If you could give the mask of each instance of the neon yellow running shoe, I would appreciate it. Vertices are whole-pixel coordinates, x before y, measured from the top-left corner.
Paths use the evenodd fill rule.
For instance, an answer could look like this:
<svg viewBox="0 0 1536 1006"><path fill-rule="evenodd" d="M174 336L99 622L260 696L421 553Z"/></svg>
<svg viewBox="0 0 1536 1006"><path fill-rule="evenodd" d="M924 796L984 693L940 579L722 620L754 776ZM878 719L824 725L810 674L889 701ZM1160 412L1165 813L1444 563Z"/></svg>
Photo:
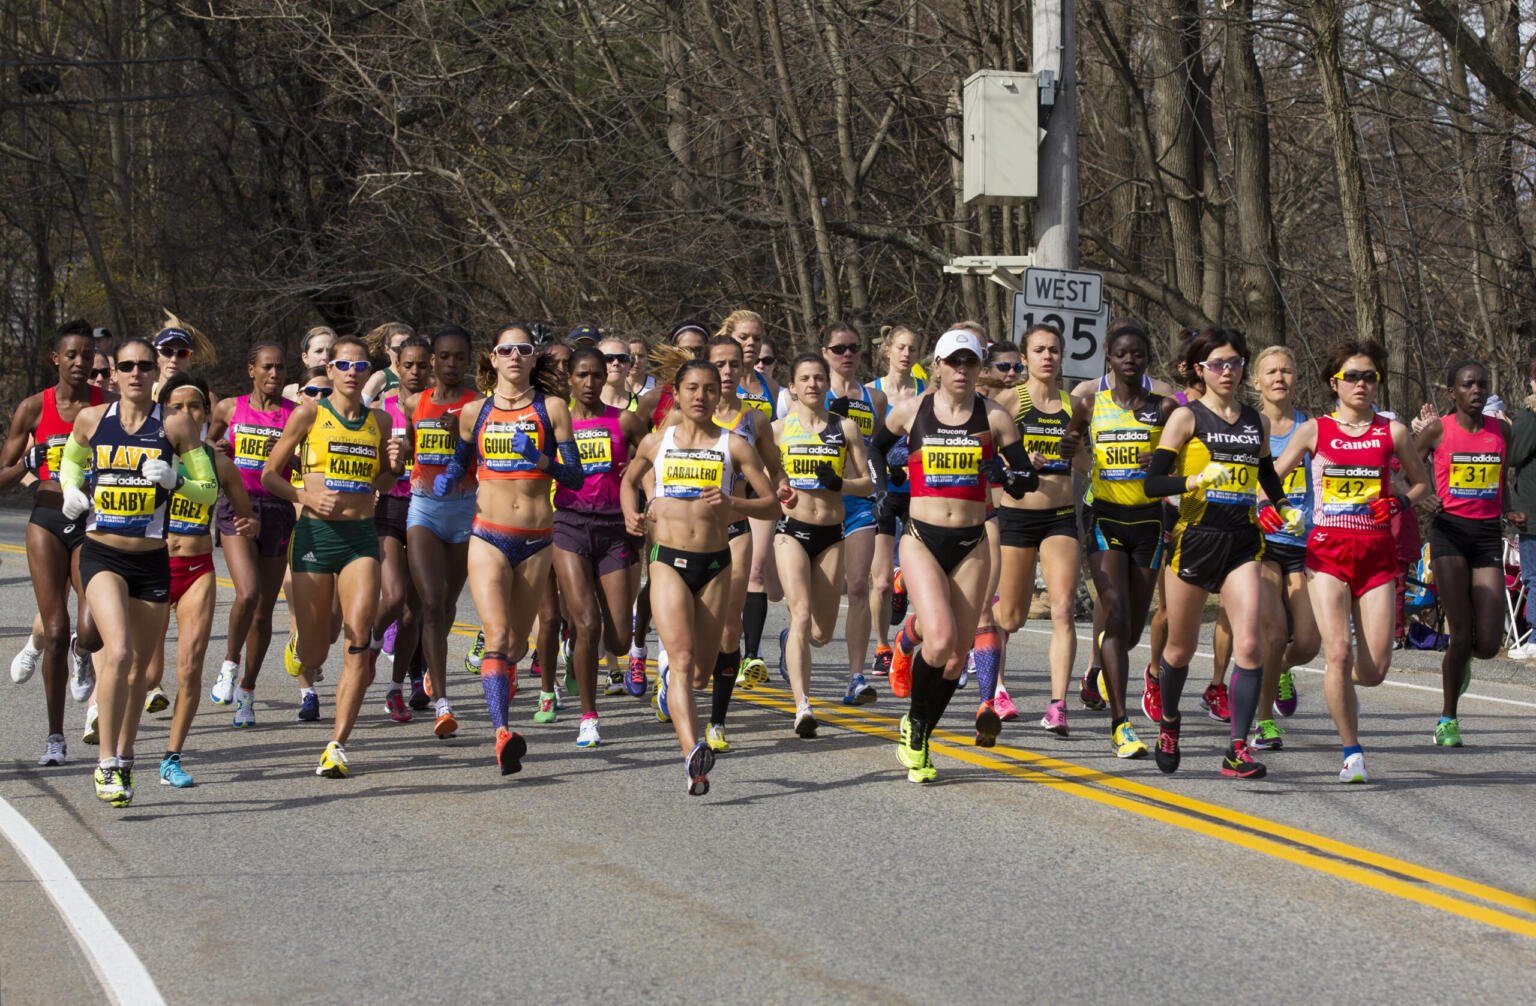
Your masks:
<svg viewBox="0 0 1536 1006"><path fill-rule="evenodd" d="M162 688L156 687L149 690L146 696L144 712L153 714L161 712L170 706L170 702Z"/></svg>
<svg viewBox="0 0 1536 1006"><path fill-rule="evenodd" d="M1140 741L1128 720L1120 722L1114 729L1112 735L1112 745L1118 758L1125 759L1138 759L1146 757L1149 752L1144 742Z"/></svg>
<svg viewBox="0 0 1536 1006"><path fill-rule="evenodd" d="M1436 746L1453 747L1463 747L1462 739L1459 730L1459 722L1456 718L1439 721L1434 731L1433 739Z"/></svg>
<svg viewBox="0 0 1536 1006"><path fill-rule="evenodd" d="M337 779L347 778L350 772L345 751L342 745L333 741L328 743L320 759L316 772L318 776Z"/></svg>
<svg viewBox="0 0 1536 1006"><path fill-rule="evenodd" d="M755 657L746 657L739 664L736 686L746 690L750 690L769 681L769 675L764 661Z"/></svg>
<svg viewBox="0 0 1536 1006"><path fill-rule="evenodd" d="M912 727L909 716L903 715L900 725L900 740L898 744L898 759L908 770L908 780L915 783L924 783L933 781L936 777L936 770L932 764L927 740L924 736L915 750L912 746Z"/></svg>
<svg viewBox="0 0 1536 1006"><path fill-rule="evenodd" d="M291 676L298 677L304 673L304 669L297 652L297 639L296 633L290 635L283 651L283 659L285 671Z"/></svg>
<svg viewBox="0 0 1536 1006"><path fill-rule="evenodd" d="M706 729L706 740L710 749L716 752L726 752L730 746L723 726L710 723Z"/></svg>

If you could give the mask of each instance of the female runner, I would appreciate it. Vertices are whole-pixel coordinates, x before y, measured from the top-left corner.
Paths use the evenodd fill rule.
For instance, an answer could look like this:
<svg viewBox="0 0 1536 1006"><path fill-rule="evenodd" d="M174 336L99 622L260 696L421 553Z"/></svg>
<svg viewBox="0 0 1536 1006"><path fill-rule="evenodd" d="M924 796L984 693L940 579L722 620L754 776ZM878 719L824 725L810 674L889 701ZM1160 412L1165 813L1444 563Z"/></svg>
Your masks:
<svg viewBox="0 0 1536 1006"><path fill-rule="evenodd" d="M1429 533L1436 592L1451 636L1442 660L1442 713L1432 735L1437 746L1462 747L1458 713L1459 698L1469 685L1472 658L1488 660L1497 654L1503 637L1504 548L1501 517L1521 529L1527 518L1509 505L1512 480L1507 470L1512 432L1508 420L1483 414L1491 383L1486 366L1466 359L1449 367L1446 382L1454 410L1429 423L1418 435L1415 446L1417 454L1434 453L1435 494L1428 502L1435 515Z"/></svg>
<svg viewBox="0 0 1536 1006"><path fill-rule="evenodd" d="M886 459L889 481L882 511L877 514L875 554L871 571L871 614L876 644L873 672L876 676L888 676L892 661L892 649L889 643L891 625L905 618L904 598L900 611L894 608L898 522L906 522L911 488L905 479L905 449L899 444L895 449L898 457ZM913 374L913 365L920 352L920 341L915 332L903 325L883 327L879 355L886 370L867 386L885 395L888 410L923 395L927 382Z"/></svg>
<svg viewBox="0 0 1536 1006"><path fill-rule="evenodd" d="M1390 668L1395 616L1396 549L1389 526L1394 515L1409 510L1430 491L1426 475L1404 424L1377 416L1373 402L1385 369L1385 351L1373 341L1351 340L1337 345L1327 356L1330 389L1338 403L1334 413L1303 422L1275 466L1282 477L1309 454L1315 501L1306 559L1310 592L1325 654L1325 697L1343 745L1344 764L1338 776L1342 783L1363 783L1369 781L1359 734L1356 686L1379 686ZM1409 487L1406 494L1390 495L1391 461L1396 456Z"/></svg>
<svg viewBox="0 0 1536 1006"><path fill-rule="evenodd" d="M374 514L380 550L381 597L372 640L370 660L375 664L394 625L393 652L405 658L392 660L391 677L384 700L386 713L396 722L410 722L414 717L402 693L404 678L416 653L419 630L417 617L420 601L410 575L406 547L412 490L412 466L409 449L402 474L388 490L380 495ZM424 339L411 335L394 341L390 354L397 371L395 386L382 391L377 404L390 420L391 437L405 444L410 434L409 415L402 406L403 394L419 395L426 389L431 375L431 345ZM419 705L424 706L426 697L423 691Z"/></svg>
<svg viewBox="0 0 1536 1006"><path fill-rule="evenodd" d="M489 385L489 395L477 406L464 409L459 418L459 450L435 483L445 489L462 481L469 461L475 461L478 487L467 559L471 590L486 640L480 667L482 687L496 735L496 759L503 775L519 772L527 743L507 726L508 708L516 686L516 665L522 656L532 619L549 587L552 530L551 479L568 489L580 489L583 478L567 405L551 391L565 384L556 369L557 358L545 352L535 360L531 333L524 325L502 326L480 368L481 385Z"/></svg>
<svg viewBox="0 0 1536 1006"><path fill-rule="evenodd" d="M671 387L681 420L677 425L651 433L641 444L625 474L620 498L629 532L636 537L649 534L649 576L657 633L668 654L668 711L682 749L689 795L707 794L716 752L699 735L693 690L709 681L709 657L717 657L729 593L729 577L723 577L731 562L727 525L741 517L771 517L780 507L754 449L714 422L721 386L719 371L705 360L693 360L679 367ZM726 496L740 471L757 498ZM650 499L643 512L638 501L643 490Z"/></svg>
<svg viewBox="0 0 1536 1006"><path fill-rule="evenodd" d="M296 616L297 635L291 645L305 674L322 668L331 645L330 622L333 599L340 598L346 649L336 695L336 711L332 738L321 755L315 774L330 778L346 778L350 772L345 746L366 694L372 676L370 641L380 596L379 545L374 523L376 493L389 491L403 468L403 444L392 436L390 420L383 412L363 406L360 394L370 368L365 343L352 337L331 343L329 368L332 394L297 407L263 467L262 484L267 491L302 508L292 536L292 607ZM287 472L296 455L301 455L302 488L294 485Z"/></svg>
<svg viewBox="0 0 1536 1006"><path fill-rule="evenodd" d="M402 322L394 321L384 323L369 331L364 339L372 356L386 355L388 362L385 368L372 373L364 389L365 401L370 404L380 401L382 397L401 385L398 369L400 349L406 341L415 335L411 326Z"/></svg>
<svg viewBox="0 0 1536 1006"><path fill-rule="evenodd" d="M604 360L605 372L601 398L602 403L626 411L638 414L639 395L629 388L628 378L633 362L633 355L624 340L612 337L605 337L595 346ZM572 361L572 371L574 376L575 358L573 354Z"/></svg>
<svg viewBox="0 0 1536 1006"><path fill-rule="evenodd" d="M39 766L65 765L66 753L63 725L71 634L67 598L72 582L72 556L86 538L85 522L62 514L63 492L59 480L63 452L77 417L89 407L103 404L104 392L87 384L94 356L92 339L86 334L68 333L59 335L49 356L57 376L56 384L24 400L16 410L0 456L0 469L9 469L22 463L35 474L34 503L25 533L28 569L42 622L41 659L48 730ZM25 681L33 674L30 662L19 669L12 663L12 680ZM73 575L73 585L83 605L87 601L77 573ZM77 702L89 697L88 689L77 697ZM28 655L29 644L17 659Z"/></svg>
<svg viewBox="0 0 1536 1006"><path fill-rule="evenodd" d="M1076 655L1076 628L1073 614L1082 555L1078 534L1071 456L1062 454L1062 440L1072 417L1071 398L1059 387L1064 341L1060 332L1048 325L1036 325L1024 335L1025 382L999 390L996 400L1012 414L1040 475L1039 489L1020 500L1001 499L999 512L1002 557L996 614L1002 632L996 656L996 675L1001 676L1008 635L1017 631L1027 619L1033 597L1037 561L1042 568L1050 603L1052 633L1049 647L1050 701L1040 724L1047 732L1068 736L1065 700ZM983 703L989 700L982 647L978 641L977 660ZM995 709L1000 718L1008 719L1000 686Z"/></svg>
<svg viewBox="0 0 1536 1006"><path fill-rule="evenodd" d="M476 485L474 474L461 462L456 480L440 479L459 451L468 448L460 435L463 411L478 398L475 388L464 384L472 353L469 332L450 324L433 333L431 344L433 381L430 389L401 395L400 409L409 418L407 440L412 456L412 492L407 514L406 555L415 592L420 602L418 613L420 642L426 669L426 691L434 700L434 734L441 739L455 736L458 725L447 694L447 641L467 575L467 558L475 507Z"/></svg>
<svg viewBox="0 0 1536 1006"><path fill-rule="evenodd" d="M327 368L329 363L329 351L336 338L336 332L328 326L320 325L311 328L305 332L300 345L300 361L299 372L301 379L307 377L309 372L317 368ZM291 401L299 401L299 382L289 384L283 388L282 397Z"/></svg>
<svg viewBox="0 0 1536 1006"><path fill-rule="evenodd" d="M846 580L842 567L844 494L857 497L874 493L874 481L866 474L867 450L854 420L828 413L825 405L829 370L823 357L808 353L791 360L790 378L794 404L790 413L772 427L787 481L779 496L785 514L777 523L775 547L791 621L780 644L796 708L794 731L802 738L815 737L818 725L810 707L811 646L824 646L835 633L840 595ZM875 698L871 687L864 696L844 696L857 702Z"/></svg>
<svg viewBox="0 0 1536 1006"><path fill-rule="evenodd" d="M898 757L912 782L925 783L936 779L928 740L956 690L966 658L966 645L990 600L992 555L984 543L989 481L999 484L1015 499L1038 487L1038 478L1007 411L976 392L976 386L985 350L974 332L954 328L940 337L936 346L932 392L891 410L873 444L876 467L901 435L908 443L911 489L911 519L904 544L903 567L913 612L898 634L898 649L906 639L914 645L909 712L901 721ZM977 724L995 737L1001 726L999 721Z"/></svg>
<svg viewBox="0 0 1536 1006"><path fill-rule="evenodd" d="M165 543L167 506L171 490L179 490L188 501L210 507L218 491L210 455L202 449L200 426L188 415L165 416L150 394L157 368L155 350L148 340L131 337L118 346L116 379L119 401L81 409L62 451L59 480L64 495L61 511L68 520L86 518L86 539L79 550L79 576L103 645L95 656L100 757L94 776L96 796L116 807L127 807L133 800L134 743L145 702L147 668L154 651L162 647L165 610L170 591L170 567ZM91 469L92 493L83 491L86 467ZM177 454L188 473L184 481L178 473Z"/></svg>
<svg viewBox="0 0 1536 1006"><path fill-rule="evenodd" d="M192 326L184 323L170 312L166 312L166 318L154 341L157 354L158 370L157 389L172 377L196 364L212 361L215 357L213 346L201 332Z"/></svg>
<svg viewBox="0 0 1536 1006"><path fill-rule="evenodd" d="M203 664L213 620L217 592L211 530L215 513L213 505L197 502L178 489L171 494L166 517L170 591L159 634L165 639L172 611L176 616L178 639L176 662L177 692L166 752L160 764L159 776L161 784L183 789L194 784L182 764L182 751L201 698ZM252 538L259 532L259 517L244 489L240 470L226 457L203 444L197 449L207 453L233 521L233 534ZM208 387L202 379L182 371L165 380L157 396L166 419L186 414L201 431L208 420ZM157 713L167 704L160 686L165 670L165 647L155 647L148 670L149 692L144 711Z"/></svg>
<svg viewBox="0 0 1536 1006"><path fill-rule="evenodd" d="M631 364L625 382L627 390L638 399L652 390L656 384L656 379L650 371L649 348L644 338L636 336L629 339L627 345L631 358Z"/></svg>
<svg viewBox="0 0 1536 1006"><path fill-rule="evenodd" d="M620 483L626 464L646 432L638 414L603 402L602 395L614 373L601 350L584 346L573 353L570 408L572 428L584 478L579 489L556 486L553 525L555 575L573 627L572 657L582 710L576 746L593 747L601 743L596 697L598 643L611 655L623 655L628 634L632 595L631 572L638 558L625 528L619 501ZM620 341L604 340L603 347L624 346Z"/></svg>
<svg viewBox="0 0 1536 1006"><path fill-rule="evenodd" d="M233 462L259 525L255 536L239 534L231 496L220 499L214 512L220 543L236 592L229 614L225 655L209 696L217 706L238 701L241 708L253 708L253 692L272 637L272 614L287 571L288 545L296 517L293 504L264 490L261 475L272 448L297 405L280 395L285 376L284 352L275 344L260 344L251 349L246 364L251 383L249 394L221 399L212 409L208 436Z"/></svg>

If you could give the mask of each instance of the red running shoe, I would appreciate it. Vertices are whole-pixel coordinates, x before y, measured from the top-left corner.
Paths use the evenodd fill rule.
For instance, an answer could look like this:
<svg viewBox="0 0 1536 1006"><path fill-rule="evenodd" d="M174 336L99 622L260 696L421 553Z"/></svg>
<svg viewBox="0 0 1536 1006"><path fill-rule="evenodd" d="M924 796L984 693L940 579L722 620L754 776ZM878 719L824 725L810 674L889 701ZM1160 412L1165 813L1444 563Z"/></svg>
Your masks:
<svg viewBox="0 0 1536 1006"><path fill-rule="evenodd" d="M1212 684L1207 687L1202 695L1201 706L1213 720L1224 722L1230 722L1230 715L1228 690L1225 684Z"/></svg>
<svg viewBox="0 0 1536 1006"><path fill-rule="evenodd" d="M1141 707L1145 715L1154 726L1160 724L1162 717L1162 711L1163 707L1159 679L1152 676L1150 663L1144 672L1144 688Z"/></svg>
<svg viewBox="0 0 1536 1006"><path fill-rule="evenodd" d="M1245 742L1239 739L1234 741L1222 761L1221 774L1226 777L1246 779L1257 779L1265 777L1267 770L1263 764L1254 760Z"/></svg>
<svg viewBox="0 0 1536 1006"><path fill-rule="evenodd" d="M399 723L407 723L413 719L413 714L406 704L401 690L397 689L387 693L384 703L386 710L393 721Z"/></svg>

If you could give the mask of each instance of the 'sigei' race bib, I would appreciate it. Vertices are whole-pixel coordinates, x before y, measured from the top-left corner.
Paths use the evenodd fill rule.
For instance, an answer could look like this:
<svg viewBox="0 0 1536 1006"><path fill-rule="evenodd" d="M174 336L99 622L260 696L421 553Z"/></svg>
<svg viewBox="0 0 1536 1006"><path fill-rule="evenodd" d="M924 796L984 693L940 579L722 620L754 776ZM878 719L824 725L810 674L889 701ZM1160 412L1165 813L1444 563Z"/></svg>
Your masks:
<svg viewBox="0 0 1536 1006"><path fill-rule="evenodd" d="M1096 433L1094 447L1098 477L1106 481L1142 480L1146 474L1142 466L1144 452L1149 453L1152 431L1145 428L1105 429Z"/></svg>
<svg viewBox="0 0 1536 1006"><path fill-rule="evenodd" d="M502 420L487 422L482 433L481 452L485 468L495 473L513 473L535 471L538 466L514 450L513 432L520 429L526 434L534 448L541 453L545 453L542 426L532 415L512 421Z"/></svg>
<svg viewBox="0 0 1536 1006"><path fill-rule="evenodd" d="M580 462L585 475L607 473L612 469L613 463L612 439L609 430L605 425L576 430L574 434Z"/></svg>
<svg viewBox="0 0 1536 1006"><path fill-rule="evenodd" d="M666 451L662 459L661 470L662 493L663 497L686 499L699 497L706 488L722 488L725 458L721 452L708 449L687 450L675 448Z"/></svg>
<svg viewBox="0 0 1536 1006"><path fill-rule="evenodd" d="M981 443L977 439L969 437L925 437L920 451L924 481L931 487L974 487L980 484L981 477L979 471L982 455Z"/></svg>
<svg viewBox="0 0 1536 1006"><path fill-rule="evenodd" d="M1369 466L1343 466L1327 465L1322 468L1321 486L1317 487L1321 496L1323 514L1334 515L1367 512L1371 501L1379 497L1382 480L1381 469Z"/></svg>
<svg viewBox="0 0 1536 1006"><path fill-rule="evenodd" d="M1447 483L1450 496L1462 499L1495 499L1498 493L1503 462L1499 453L1483 453L1457 452L1451 454Z"/></svg>

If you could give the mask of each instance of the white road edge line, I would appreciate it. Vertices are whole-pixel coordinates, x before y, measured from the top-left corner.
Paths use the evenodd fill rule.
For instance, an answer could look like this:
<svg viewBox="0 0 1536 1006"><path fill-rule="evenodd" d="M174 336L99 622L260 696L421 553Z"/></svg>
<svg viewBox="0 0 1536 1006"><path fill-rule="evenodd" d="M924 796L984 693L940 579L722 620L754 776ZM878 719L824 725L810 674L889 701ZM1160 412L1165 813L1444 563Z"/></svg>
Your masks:
<svg viewBox="0 0 1536 1006"><path fill-rule="evenodd" d="M31 824L4 799L0 797L0 830L28 866L61 914L111 1001L122 1006L164 1006L165 1001L139 958L88 894L62 858Z"/></svg>

